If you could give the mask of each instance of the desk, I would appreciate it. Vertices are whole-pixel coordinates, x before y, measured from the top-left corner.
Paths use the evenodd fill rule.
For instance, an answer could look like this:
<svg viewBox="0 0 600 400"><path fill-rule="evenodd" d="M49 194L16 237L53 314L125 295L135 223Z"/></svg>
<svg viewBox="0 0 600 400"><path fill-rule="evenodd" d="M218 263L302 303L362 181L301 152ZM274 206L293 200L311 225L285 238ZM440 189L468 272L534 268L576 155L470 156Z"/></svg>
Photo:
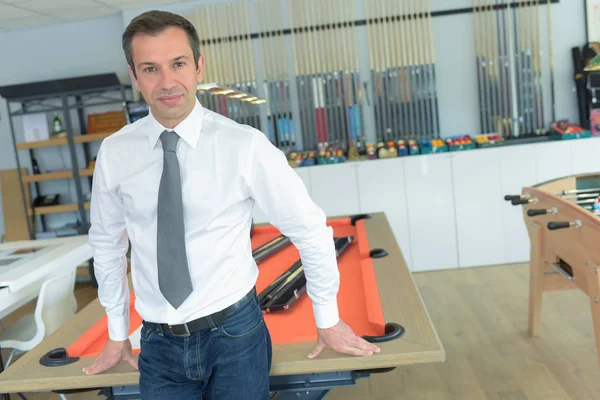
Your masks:
<svg viewBox="0 0 600 400"><path fill-rule="evenodd" d="M36 297L46 277L56 272L62 272L74 268L92 258L92 251L88 244L87 234L73 237L58 238L30 241L17 241L0 244L0 320Z"/></svg>
<svg viewBox="0 0 600 400"><path fill-rule="evenodd" d="M354 241L338 259L341 281L339 300L340 314L359 335L385 336L387 324L394 323L404 328L401 336L378 344L382 350L380 354L362 358L338 354L326 348L317 359L309 360L306 355L314 348L316 333L309 299L304 293L289 310L265 315L265 319L273 340L273 359L271 373L271 389L283 398L321 399L333 387L354 384L357 379L367 377L372 373L385 372L398 366L445 361L445 352L410 273L384 214L376 213L364 216L331 218L328 223L333 227L335 236L354 236ZM21 358L0 377L0 389L9 392L37 390L99 389L109 398L136 398L139 374L126 364L122 364L100 375L86 376L82 371L83 367L92 363L95 355L106 339L104 310L96 299L65 325L46 339L41 345ZM259 263L258 293L279 273L289 267L290 261L299 255L292 245ZM75 362L60 367L45 367L39 361L49 352L60 347L67 349L68 356L78 356ZM270 226L257 226L252 237L253 249L278 233ZM139 316L132 312L132 343L139 327ZM79 348L80 338L87 335L96 338ZM104 333L90 335L91 331L103 325Z"/></svg>

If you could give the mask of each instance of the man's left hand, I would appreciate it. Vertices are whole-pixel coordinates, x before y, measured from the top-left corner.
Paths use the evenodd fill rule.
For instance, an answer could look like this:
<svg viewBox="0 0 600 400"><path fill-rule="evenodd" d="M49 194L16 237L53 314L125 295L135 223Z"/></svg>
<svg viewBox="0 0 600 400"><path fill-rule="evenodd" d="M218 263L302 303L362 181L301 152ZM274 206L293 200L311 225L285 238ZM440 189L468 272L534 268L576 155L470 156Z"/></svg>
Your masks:
<svg viewBox="0 0 600 400"><path fill-rule="evenodd" d="M344 322L341 319L336 325L326 329L318 329L318 341L316 347L307 357L311 359L319 355L325 347L330 347L336 352L358 356L368 356L381 351L378 347L355 335L352 329Z"/></svg>

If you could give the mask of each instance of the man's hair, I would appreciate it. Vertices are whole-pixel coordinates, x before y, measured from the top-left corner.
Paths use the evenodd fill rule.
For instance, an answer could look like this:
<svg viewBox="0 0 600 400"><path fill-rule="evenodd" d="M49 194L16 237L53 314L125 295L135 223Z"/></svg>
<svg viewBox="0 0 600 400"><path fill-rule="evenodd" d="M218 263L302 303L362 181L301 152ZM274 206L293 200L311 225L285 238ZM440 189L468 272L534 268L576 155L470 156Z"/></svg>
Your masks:
<svg viewBox="0 0 600 400"><path fill-rule="evenodd" d="M122 45L126 59L134 74L137 77L133 60L132 51L132 41L136 34L142 34L157 35L161 33L169 27L177 27L183 29L186 33L193 53L196 70L198 67L198 60L200 56L200 41L195 27L185 18L176 14L164 11L153 10L141 14L132 20L125 30L122 37Z"/></svg>

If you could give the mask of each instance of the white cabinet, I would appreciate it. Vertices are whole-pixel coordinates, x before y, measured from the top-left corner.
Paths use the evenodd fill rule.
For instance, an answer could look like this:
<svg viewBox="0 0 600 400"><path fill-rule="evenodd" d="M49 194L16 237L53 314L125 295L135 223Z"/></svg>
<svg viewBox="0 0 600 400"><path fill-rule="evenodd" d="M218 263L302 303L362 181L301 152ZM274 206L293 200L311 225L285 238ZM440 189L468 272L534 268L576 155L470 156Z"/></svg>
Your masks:
<svg viewBox="0 0 600 400"><path fill-rule="evenodd" d="M572 159L571 162L574 174L600 172L600 139L595 137L593 138L568 141L571 146L571 155Z"/></svg>
<svg viewBox="0 0 600 400"><path fill-rule="evenodd" d="M361 213L385 212L388 221L408 267L411 268L412 264L410 246L410 237L407 207L407 193L405 187L405 177L404 158L393 158L356 163L359 201Z"/></svg>
<svg viewBox="0 0 600 400"><path fill-rule="evenodd" d="M357 184L356 169L356 163L347 163L307 167L310 184L310 194L315 203L322 208L327 216L332 216L354 214L359 213L360 209L358 201L358 194L359 188Z"/></svg>
<svg viewBox="0 0 600 400"><path fill-rule="evenodd" d="M404 157L406 193L407 195L410 250L412 262L411 266L413 271L422 271L454 268L458 267L457 247L455 217L455 206L453 198L451 163L451 157L447 154L435 154Z"/></svg>
<svg viewBox="0 0 600 400"><path fill-rule="evenodd" d="M554 142L523 146L523 149L529 150L529 157L535 159L535 171L536 169L535 184L574 174L572 161L573 155L577 156L577 153L572 154L572 150L571 141L558 141Z"/></svg>
<svg viewBox="0 0 600 400"><path fill-rule="evenodd" d="M498 204L498 213L502 220L501 230L502 234L502 244L504 256L504 263L528 262L530 253L529 238L522 214L522 206L514 206L509 202L503 201L506 194L515 195L520 194L524 186L530 186L537 183L536 174L536 145L520 146L516 145L499 149L500 173L501 204Z"/></svg>
<svg viewBox="0 0 600 400"><path fill-rule="evenodd" d="M478 151L452 153L452 177L454 193L456 226L458 253L458 262L460 267L468 267L504 263L503 226L501 210L503 199L500 182L501 172L500 149L483 149Z"/></svg>

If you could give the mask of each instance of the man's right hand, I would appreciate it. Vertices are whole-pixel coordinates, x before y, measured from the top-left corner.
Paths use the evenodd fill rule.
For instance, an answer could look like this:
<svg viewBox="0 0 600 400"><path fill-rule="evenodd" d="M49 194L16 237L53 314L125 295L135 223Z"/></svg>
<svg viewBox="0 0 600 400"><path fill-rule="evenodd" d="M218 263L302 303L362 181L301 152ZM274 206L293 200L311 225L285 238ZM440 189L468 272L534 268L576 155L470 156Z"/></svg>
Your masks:
<svg viewBox="0 0 600 400"><path fill-rule="evenodd" d="M138 364L137 357L133 356L131 343L129 339L122 341L115 341L108 339L107 343L100 354L93 363L89 367L83 368L84 372L89 375L97 374L105 371L115 366L122 361L126 361L130 364L137 370L138 368Z"/></svg>

